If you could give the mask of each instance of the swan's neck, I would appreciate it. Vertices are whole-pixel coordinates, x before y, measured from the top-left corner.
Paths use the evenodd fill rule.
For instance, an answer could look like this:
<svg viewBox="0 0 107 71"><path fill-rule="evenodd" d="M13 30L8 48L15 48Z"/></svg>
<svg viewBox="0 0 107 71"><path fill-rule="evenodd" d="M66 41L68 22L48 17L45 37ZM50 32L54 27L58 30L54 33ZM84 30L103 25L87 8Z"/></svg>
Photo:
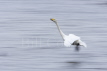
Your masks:
<svg viewBox="0 0 107 71"><path fill-rule="evenodd" d="M66 36L61 30L57 22L55 22L59 31L61 36L62 36L63 40L64 40L65 35Z"/></svg>

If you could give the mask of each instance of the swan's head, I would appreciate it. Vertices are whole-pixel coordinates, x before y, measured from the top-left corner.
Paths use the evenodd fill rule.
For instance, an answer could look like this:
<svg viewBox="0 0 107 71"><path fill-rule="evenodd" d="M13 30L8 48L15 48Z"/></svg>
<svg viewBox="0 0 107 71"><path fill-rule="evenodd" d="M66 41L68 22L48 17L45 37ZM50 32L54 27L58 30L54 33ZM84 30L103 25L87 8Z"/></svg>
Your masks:
<svg viewBox="0 0 107 71"><path fill-rule="evenodd" d="M54 22L55 22L57 21L53 18L49 19Z"/></svg>

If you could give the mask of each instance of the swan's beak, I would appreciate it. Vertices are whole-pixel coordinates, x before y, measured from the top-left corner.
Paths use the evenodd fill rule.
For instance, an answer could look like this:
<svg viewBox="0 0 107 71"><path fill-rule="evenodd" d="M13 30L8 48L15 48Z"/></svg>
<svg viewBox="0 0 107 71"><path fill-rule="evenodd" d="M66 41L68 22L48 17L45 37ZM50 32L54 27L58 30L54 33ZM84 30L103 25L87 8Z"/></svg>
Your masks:
<svg viewBox="0 0 107 71"><path fill-rule="evenodd" d="M56 20L52 18L52 19L49 20L54 21Z"/></svg>

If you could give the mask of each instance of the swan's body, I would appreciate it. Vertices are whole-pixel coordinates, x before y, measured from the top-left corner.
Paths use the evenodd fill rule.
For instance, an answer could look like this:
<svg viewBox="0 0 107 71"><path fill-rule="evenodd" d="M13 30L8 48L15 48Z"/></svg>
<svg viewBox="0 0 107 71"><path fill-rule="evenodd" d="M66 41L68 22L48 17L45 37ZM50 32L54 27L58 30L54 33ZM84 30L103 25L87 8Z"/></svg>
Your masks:
<svg viewBox="0 0 107 71"><path fill-rule="evenodd" d="M49 19L51 20L56 24L61 36L62 36L63 40L64 40L64 44L66 47L70 47L72 45L76 45L76 50L78 51L79 50L79 46L82 46L87 47L85 43L80 40L80 37L77 36L73 34L69 34L68 36L63 33L59 27L57 21L54 19Z"/></svg>

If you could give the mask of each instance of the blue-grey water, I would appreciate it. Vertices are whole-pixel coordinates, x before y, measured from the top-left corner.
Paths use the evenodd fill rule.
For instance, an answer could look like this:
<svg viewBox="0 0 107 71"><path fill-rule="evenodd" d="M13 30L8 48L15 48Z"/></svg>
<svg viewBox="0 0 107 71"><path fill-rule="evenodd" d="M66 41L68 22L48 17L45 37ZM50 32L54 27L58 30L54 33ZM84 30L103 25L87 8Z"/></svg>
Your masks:
<svg viewBox="0 0 107 71"><path fill-rule="evenodd" d="M105 0L0 0L0 71L107 71L107 1ZM74 45L69 48L63 46L63 41L57 29L55 24L51 21L50 22L50 18L56 18L62 30L66 35L70 34L74 34L81 37L82 40L86 43L88 47L87 48L81 47L80 51L78 52L77 53L74 49Z"/></svg>

